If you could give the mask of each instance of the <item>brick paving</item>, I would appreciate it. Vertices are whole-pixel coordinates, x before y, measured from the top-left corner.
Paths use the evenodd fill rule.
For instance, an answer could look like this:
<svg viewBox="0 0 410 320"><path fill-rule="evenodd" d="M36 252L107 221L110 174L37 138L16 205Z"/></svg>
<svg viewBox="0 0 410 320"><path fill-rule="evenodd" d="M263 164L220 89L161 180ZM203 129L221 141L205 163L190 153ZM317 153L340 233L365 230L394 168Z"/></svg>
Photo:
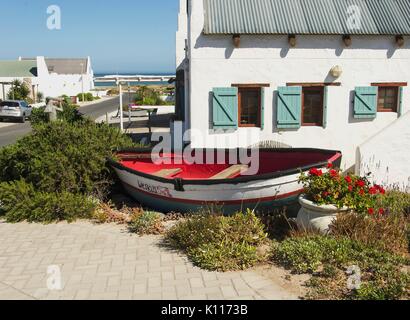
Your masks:
<svg viewBox="0 0 410 320"><path fill-rule="evenodd" d="M45 225L23 223L17 224L0 223L0 300L4 299L21 300L25 299L52 300L64 299L93 300L107 299L138 300L200 300L204 299L219 300L263 299L275 300L298 299L295 295L285 292L283 288L254 271L221 273L204 271L192 265L185 256L164 246L159 236L151 236L139 237L129 233L123 227L111 224L103 225L95 225L88 222L64 223ZM53 284L51 270L61 270L61 290L49 290L47 284Z"/></svg>

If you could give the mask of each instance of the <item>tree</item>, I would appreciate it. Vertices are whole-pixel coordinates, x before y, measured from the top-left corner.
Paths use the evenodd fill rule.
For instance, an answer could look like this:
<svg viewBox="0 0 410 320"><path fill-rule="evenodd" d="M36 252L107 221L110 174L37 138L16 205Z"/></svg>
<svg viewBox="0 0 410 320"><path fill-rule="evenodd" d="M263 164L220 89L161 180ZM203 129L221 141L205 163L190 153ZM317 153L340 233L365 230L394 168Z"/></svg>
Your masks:
<svg viewBox="0 0 410 320"><path fill-rule="evenodd" d="M30 94L30 90L27 85L23 82L17 79L12 82L12 87L9 91L7 95L8 99L17 100L27 100Z"/></svg>
<svg viewBox="0 0 410 320"><path fill-rule="evenodd" d="M36 98L37 96L37 102L43 102L44 100L44 94L41 92L37 92Z"/></svg>

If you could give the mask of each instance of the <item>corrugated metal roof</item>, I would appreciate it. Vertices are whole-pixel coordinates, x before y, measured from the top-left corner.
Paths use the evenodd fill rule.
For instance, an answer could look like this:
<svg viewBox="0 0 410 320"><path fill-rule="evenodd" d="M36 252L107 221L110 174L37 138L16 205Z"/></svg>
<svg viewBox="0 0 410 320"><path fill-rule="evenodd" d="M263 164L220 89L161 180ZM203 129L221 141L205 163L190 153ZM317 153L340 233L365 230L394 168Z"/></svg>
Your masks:
<svg viewBox="0 0 410 320"><path fill-rule="evenodd" d="M205 16L204 34L333 34L342 35L346 34L357 35L410 35L410 0L204 0ZM357 16L359 20L352 18Z"/></svg>
<svg viewBox="0 0 410 320"><path fill-rule="evenodd" d="M88 59L56 59L46 58L45 61L47 65L48 69L50 73L63 74L61 75L67 74L65 75L72 74L86 74L88 66Z"/></svg>
<svg viewBox="0 0 410 320"><path fill-rule="evenodd" d="M36 77L37 75L37 65L36 61L0 61L0 77L20 78L23 77Z"/></svg>

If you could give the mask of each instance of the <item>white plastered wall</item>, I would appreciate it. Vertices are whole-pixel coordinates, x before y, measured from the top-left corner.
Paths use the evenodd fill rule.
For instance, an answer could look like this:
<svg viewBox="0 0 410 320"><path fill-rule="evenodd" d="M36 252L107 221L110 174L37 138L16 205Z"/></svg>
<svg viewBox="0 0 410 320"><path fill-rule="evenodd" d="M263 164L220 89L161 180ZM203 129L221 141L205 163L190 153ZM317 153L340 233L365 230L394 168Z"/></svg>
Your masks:
<svg viewBox="0 0 410 320"><path fill-rule="evenodd" d="M410 39L406 38L405 46L399 49L395 44L394 37L381 37L377 36L353 37L353 44L349 49L344 47L340 36L297 36L297 48L290 48L286 36L242 36L240 49L233 48L232 36L208 36L203 34L204 16L202 1L193 1L191 10L189 40L190 86L190 127L199 133L192 135L192 147L244 147L259 140L273 140L297 147L327 148L341 150L344 156L343 168L347 169L355 165L357 147L398 119L397 113L379 113L374 120L358 120L353 118L353 94L356 86L369 86L373 82L410 82ZM271 85L265 92L264 130L241 128L233 132L213 132L211 114L210 93L214 87L228 87L238 83L267 83ZM276 127L276 91L279 86L284 86L289 82L332 82L340 82L341 86L329 87L327 119L327 128L317 127L303 127L298 130L279 131ZM405 88L403 97L404 113L410 109L410 88ZM342 66L343 74L339 79L332 78L329 74L330 69L337 65Z"/></svg>

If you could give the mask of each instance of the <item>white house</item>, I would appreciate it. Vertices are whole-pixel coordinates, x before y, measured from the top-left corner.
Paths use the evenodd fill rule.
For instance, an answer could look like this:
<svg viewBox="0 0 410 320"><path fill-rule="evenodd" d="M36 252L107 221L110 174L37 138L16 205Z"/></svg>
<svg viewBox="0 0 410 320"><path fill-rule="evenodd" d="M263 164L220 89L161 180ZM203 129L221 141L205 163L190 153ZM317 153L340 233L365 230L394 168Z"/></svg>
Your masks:
<svg viewBox="0 0 410 320"><path fill-rule="evenodd" d="M0 61L0 99L4 99L10 87L10 83L16 79L26 82L30 88L34 100L37 92L41 92L46 96L55 97L63 95L74 96L80 93L91 91L94 87L93 77L94 76L90 58L76 59L59 59L45 58L40 56L35 58L20 58L15 61Z"/></svg>
<svg viewBox="0 0 410 320"><path fill-rule="evenodd" d="M246 147L261 141L270 140L293 147L325 148L342 151L344 158L342 166L345 170L354 168L359 146L375 136L383 137L383 131L401 118L410 108L410 91L407 87L410 75L410 1L402 0L370 1L366 0L180 0L179 29L177 33L177 122L182 121L185 130L191 129L188 139L194 148L213 147ZM404 134L400 130L410 130L410 126L401 125L393 132L398 135ZM410 150L401 150L409 158Z"/></svg>

